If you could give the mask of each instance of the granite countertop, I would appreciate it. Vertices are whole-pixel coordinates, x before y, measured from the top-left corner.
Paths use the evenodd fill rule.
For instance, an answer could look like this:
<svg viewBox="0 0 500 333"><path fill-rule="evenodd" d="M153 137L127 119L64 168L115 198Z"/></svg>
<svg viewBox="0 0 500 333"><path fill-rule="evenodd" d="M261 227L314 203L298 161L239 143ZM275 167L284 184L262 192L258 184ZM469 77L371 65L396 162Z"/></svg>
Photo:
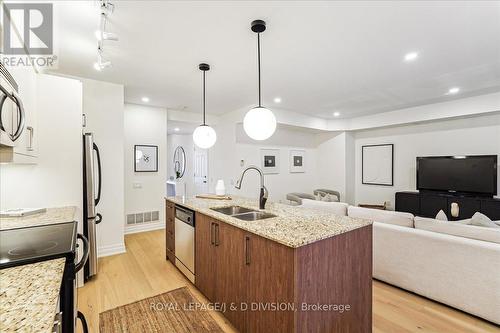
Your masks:
<svg viewBox="0 0 500 333"><path fill-rule="evenodd" d="M0 270L0 327L2 332L51 332L54 324L54 316L56 312L60 288L64 269L65 259L62 258L53 260L32 264L9 268Z"/></svg>
<svg viewBox="0 0 500 333"><path fill-rule="evenodd" d="M19 266L0 270L0 331L5 332L51 332L54 322L54 316L57 310L57 305L64 269L65 259L61 258L43 262ZM25 227L68 222L74 221L76 209L74 206L55 208L48 208L46 212L23 217L0 218L0 230L4 230Z"/></svg>
<svg viewBox="0 0 500 333"><path fill-rule="evenodd" d="M277 215L277 217L254 221L244 221L212 210L209 208L229 206L235 205L258 210L258 201L239 197L232 196L232 200L220 200L202 199L191 197L167 197L166 199L172 202L235 226L242 229L285 245L294 248L300 247L317 241L348 232L372 224L370 220L357 219L345 216L339 216L329 213L311 209L270 202L267 203L265 211Z"/></svg>
<svg viewBox="0 0 500 333"><path fill-rule="evenodd" d="M47 212L27 216L23 217L0 217L0 230L5 230L9 229L33 226L49 224L61 223L74 221L74 218L76 210L76 206L66 206L68 207L47 208Z"/></svg>

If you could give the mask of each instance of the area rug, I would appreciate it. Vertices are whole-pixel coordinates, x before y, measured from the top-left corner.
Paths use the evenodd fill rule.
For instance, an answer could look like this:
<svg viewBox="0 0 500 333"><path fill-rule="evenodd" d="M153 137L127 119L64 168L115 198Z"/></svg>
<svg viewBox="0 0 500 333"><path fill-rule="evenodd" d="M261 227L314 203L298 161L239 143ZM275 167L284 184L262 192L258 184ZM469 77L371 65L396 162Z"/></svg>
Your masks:
<svg viewBox="0 0 500 333"><path fill-rule="evenodd" d="M186 287L183 287L178 289L106 311L99 314L99 321L100 333L133 333L156 332L223 332L221 328L210 315L201 302L196 299Z"/></svg>

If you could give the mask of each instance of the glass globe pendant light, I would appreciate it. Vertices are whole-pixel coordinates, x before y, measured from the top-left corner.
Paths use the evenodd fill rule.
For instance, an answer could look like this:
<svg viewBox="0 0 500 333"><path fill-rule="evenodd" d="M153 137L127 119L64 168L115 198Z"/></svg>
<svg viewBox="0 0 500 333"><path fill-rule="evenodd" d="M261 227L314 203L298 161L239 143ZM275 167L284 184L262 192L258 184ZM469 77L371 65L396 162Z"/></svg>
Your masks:
<svg viewBox="0 0 500 333"><path fill-rule="evenodd" d="M257 34L258 60L258 106L253 108L246 113L243 123L244 130L249 137L255 140L265 140L272 136L276 129L277 122L273 112L262 106L261 97L261 78L260 71L261 73L260 48L260 35L266 28L266 23L261 20L256 20L251 23L251 30Z"/></svg>
<svg viewBox="0 0 500 333"><path fill-rule="evenodd" d="M217 137L215 130L211 127L206 124L205 120L206 116L205 111L205 74L211 67L207 64L203 63L199 65L199 67L203 74L203 124L197 127L193 133L193 141L198 147L203 149L207 149L211 147L215 144Z"/></svg>

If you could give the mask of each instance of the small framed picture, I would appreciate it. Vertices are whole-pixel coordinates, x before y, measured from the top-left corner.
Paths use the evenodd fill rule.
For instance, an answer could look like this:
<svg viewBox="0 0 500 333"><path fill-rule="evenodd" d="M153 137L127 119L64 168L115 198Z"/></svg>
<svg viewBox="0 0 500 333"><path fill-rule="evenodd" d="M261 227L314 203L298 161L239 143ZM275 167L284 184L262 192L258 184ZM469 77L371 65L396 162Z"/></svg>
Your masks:
<svg viewBox="0 0 500 333"><path fill-rule="evenodd" d="M305 171L305 150L290 150L290 173L304 173Z"/></svg>
<svg viewBox="0 0 500 333"><path fill-rule="evenodd" d="M134 155L135 159L134 170L136 172L158 172L158 146L148 145L134 145Z"/></svg>
<svg viewBox="0 0 500 333"><path fill-rule="evenodd" d="M261 163L264 174L277 174L279 173L280 161L280 150L278 149L261 149Z"/></svg>

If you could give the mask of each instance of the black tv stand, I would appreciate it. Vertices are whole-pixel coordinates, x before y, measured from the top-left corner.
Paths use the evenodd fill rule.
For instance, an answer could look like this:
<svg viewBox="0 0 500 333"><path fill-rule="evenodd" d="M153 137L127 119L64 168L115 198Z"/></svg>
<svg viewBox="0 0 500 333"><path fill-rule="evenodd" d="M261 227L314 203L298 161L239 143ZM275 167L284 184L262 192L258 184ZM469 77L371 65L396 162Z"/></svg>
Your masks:
<svg viewBox="0 0 500 333"><path fill-rule="evenodd" d="M492 197L476 196L469 194L461 193L430 191L407 191L403 192L396 192L395 197L395 211L408 212L418 216L434 218L439 211L443 210L446 214L449 220L458 220L470 218L475 212L480 212L487 216L493 220L500 220L500 199ZM451 203L457 203L459 207L459 213L458 217L451 216Z"/></svg>
<svg viewBox="0 0 500 333"><path fill-rule="evenodd" d="M466 192L447 191L431 190L419 190L421 191L416 191L422 194L426 194L435 195L439 194L451 196L456 197L460 197L479 198L488 198L492 199L494 195L488 194L481 194Z"/></svg>

